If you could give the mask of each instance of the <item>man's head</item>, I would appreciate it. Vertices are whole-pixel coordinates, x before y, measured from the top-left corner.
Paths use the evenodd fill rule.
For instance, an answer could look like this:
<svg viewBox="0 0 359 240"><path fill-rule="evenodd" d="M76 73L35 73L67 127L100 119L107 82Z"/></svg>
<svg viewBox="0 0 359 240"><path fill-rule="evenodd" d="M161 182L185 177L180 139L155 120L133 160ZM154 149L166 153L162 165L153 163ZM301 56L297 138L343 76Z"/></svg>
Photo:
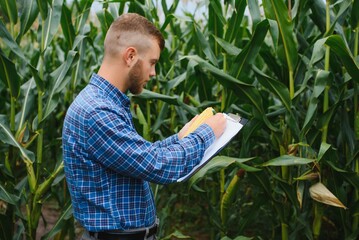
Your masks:
<svg viewBox="0 0 359 240"><path fill-rule="evenodd" d="M164 48L164 39L160 31L147 19L135 13L128 13L122 15L112 23L106 35L104 46L105 48L104 60L98 73L122 91L130 90L131 93L136 94L141 93L145 85L151 78L156 75L155 66L159 59L160 53Z"/></svg>
<svg viewBox="0 0 359 240"><path fill-rule="evenodd" d="M164 45L165 41L161 33L149 20L142 16L138 14L134 13L128 13L120 16L112 23L106 36L104 45L105 49L105 56L109 55L113 56L119 53L123 48L132 46L137 48L140 53L147 50L150 46L150 40L156 40L161 51L164 49Z"/></svg>

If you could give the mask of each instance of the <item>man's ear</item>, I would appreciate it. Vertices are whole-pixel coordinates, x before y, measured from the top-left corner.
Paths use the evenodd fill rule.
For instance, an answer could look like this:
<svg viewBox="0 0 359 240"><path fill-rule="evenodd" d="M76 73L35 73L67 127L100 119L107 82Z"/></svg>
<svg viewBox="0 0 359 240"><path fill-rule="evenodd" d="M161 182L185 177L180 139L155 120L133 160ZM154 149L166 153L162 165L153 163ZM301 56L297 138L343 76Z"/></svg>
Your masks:
<svg viewBox="0 0 359 240"><path fill-rule="evenodd" d="M133 62L134 64L137 57L137 53L138 55L136 48L132 47L128 47L125 51L123 55L124 59L124 60L126 63L128 67L132 66Z"/></svg>

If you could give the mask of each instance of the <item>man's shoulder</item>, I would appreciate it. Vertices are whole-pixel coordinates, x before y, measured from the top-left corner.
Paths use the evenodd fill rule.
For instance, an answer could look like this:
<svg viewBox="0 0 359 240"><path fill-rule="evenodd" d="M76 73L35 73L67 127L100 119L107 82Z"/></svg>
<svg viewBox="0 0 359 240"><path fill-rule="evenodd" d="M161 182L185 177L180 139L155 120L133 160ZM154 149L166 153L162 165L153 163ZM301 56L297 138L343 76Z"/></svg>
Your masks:
<svg viewBox="0 0 359 240"><path fill-rule="evenodd" d="M115 112L120 115L124 114L125 109L120 107L112 98L108 97L106 93L102 91L102 90L90 85L88 85L79 93L68 109L68 114L76 115L81 116L87 118L93 117L103 111L108 112Z"/></svg>

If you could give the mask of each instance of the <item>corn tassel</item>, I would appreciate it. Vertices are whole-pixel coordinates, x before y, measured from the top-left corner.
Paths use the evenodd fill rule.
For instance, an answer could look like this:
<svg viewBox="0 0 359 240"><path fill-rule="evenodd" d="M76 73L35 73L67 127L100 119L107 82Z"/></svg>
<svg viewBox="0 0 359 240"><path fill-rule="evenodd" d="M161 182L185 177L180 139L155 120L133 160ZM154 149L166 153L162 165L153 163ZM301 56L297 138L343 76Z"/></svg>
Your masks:
<svg viewBox="0 0 359 240"><path fill-rule="evenodd" d="M184 136L185 137L197 129L200 125L204 123L204 121L208 119L209 117L213 116L213 113L214 111L212 107L209 107L205 109L189 127L185 133Z"/></svg>

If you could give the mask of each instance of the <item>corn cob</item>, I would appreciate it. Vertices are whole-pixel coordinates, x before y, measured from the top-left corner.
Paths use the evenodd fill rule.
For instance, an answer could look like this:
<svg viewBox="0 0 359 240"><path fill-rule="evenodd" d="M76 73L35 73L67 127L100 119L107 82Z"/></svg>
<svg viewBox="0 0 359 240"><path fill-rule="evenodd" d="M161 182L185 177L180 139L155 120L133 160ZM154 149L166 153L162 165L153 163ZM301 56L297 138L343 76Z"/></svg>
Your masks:
<svg viewBox="0 0 359 240"><path fill-rule="evenodd" d="M205 120L212 116L213 116L214 111L212 107L209 107L205 109L189 127L185 133L184 136L185 137L189 134L196 130Z"/></svg>

